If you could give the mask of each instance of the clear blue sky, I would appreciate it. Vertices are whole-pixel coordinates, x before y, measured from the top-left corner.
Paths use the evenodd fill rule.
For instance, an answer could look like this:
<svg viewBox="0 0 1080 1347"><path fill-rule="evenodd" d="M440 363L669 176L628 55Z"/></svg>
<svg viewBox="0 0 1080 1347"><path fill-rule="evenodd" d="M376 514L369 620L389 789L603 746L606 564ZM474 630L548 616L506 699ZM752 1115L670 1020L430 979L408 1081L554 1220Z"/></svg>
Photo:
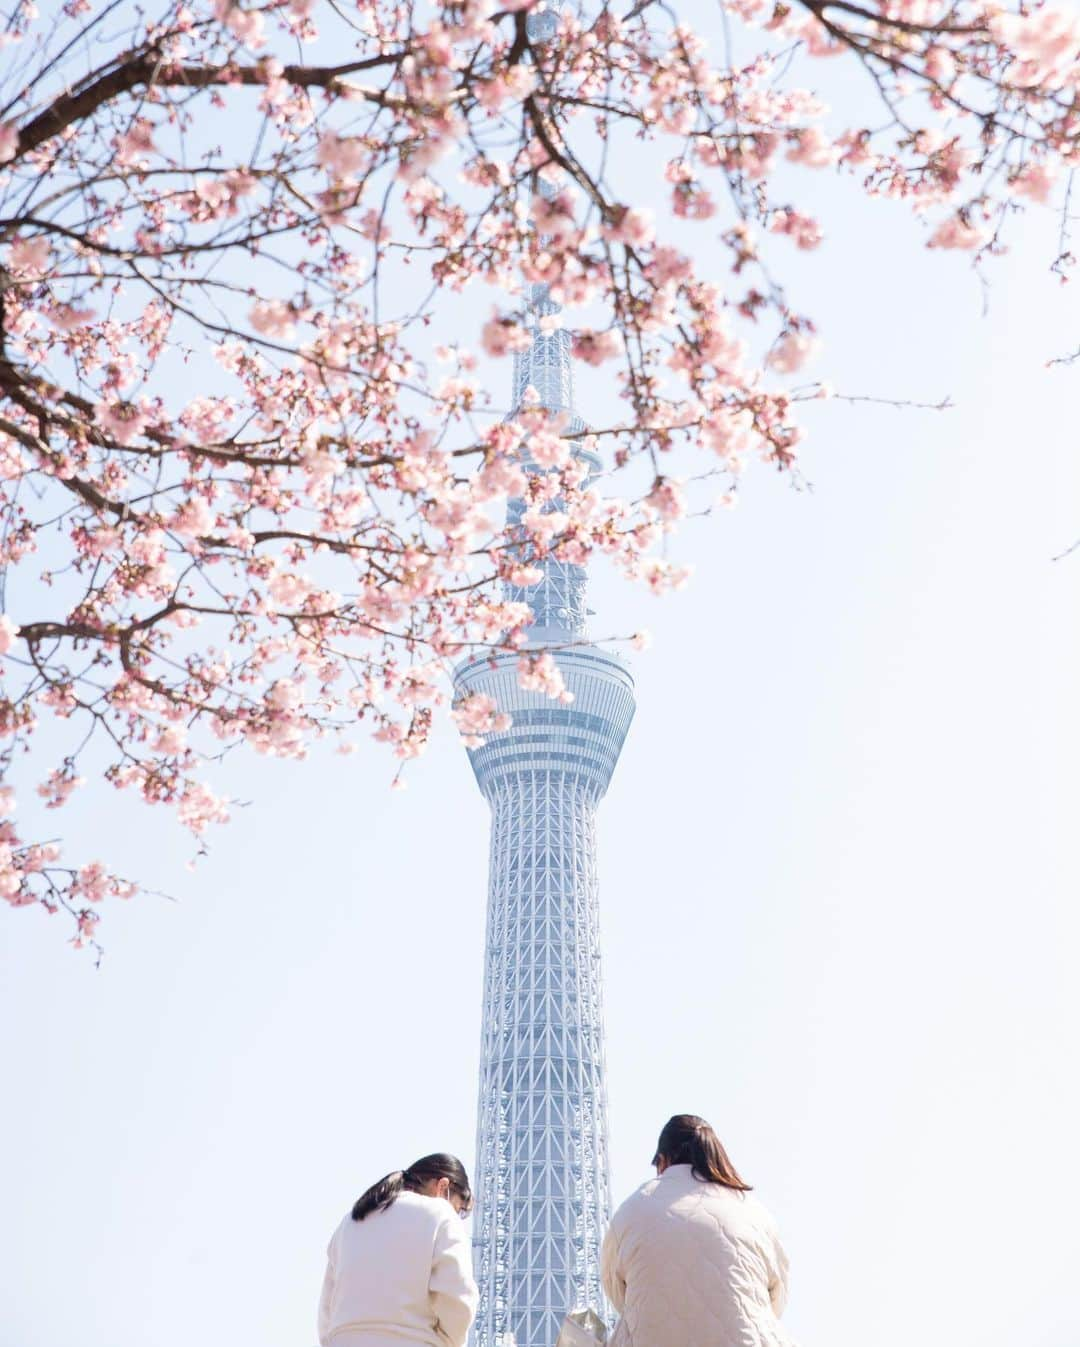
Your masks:
<svg viewBox="0 0 1080 1347"><path fill-rule="evenodd" d="M656 645L635 660L640 710L602 814L601 871L614 1182L619 1197L645 1177L658 1128L671 1111L705 1113L782 1224L794 1266L790 1327L805 1346L1076 1347L1075 1220L1080 1205L1076 857L1080 557L1050 561L1080 534L1076 369L1043 369L1047 359L1080 345L1074 297L1045 274L1056 232L1048 216L1018 234L1016 252L993 268L988 315L965 260L922 252L918 228L893 207L863 203L829 214L827 244L798 264L799 307L820 317L827 350L814 369L843 391L957 402L947 414L834 404L815 407L804 462L812 493L752 470L737 509L689 527L676 548L697 570L687 590L660 602L600 574L592 589L597 633L652 627ZM371 1179L435 1147L460 1151L472 1165L488 822L460 745L445 731L396 795L382 751L347 759L317 753L303 766L236 759L221 782L246 801L193 873L184 868L191 849L166 820L116 794L85 791L63 818L74 851L108 855L183 901L142 898L105 910L103 968L65 946L67 928L35 911L0 912L4 1183L2 1347L191 1347L191 1343L310 1347L325 1241L344 1208ZM581 378L581 410L593 417L606 396L598 374Z"/></svg>

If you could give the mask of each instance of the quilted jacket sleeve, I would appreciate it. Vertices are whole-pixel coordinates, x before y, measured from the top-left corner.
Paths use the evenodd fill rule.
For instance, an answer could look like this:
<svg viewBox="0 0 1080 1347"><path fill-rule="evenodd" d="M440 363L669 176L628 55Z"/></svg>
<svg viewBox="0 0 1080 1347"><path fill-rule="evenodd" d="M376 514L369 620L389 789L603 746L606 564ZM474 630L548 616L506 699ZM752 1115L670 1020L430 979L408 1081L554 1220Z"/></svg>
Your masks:
<svg viewBox="0 0 1080 1347"><path fill-rule="evenodd" d="M613 1224L609 1226L603 1242L601 1256L601 1272L603 1288L607 1297L617 1312L622 1313L625 1301L626 1283L619 1261L619 1241Z"/></svg>
<svg viewBox="0 0 1080 1347"><path fill-rule="evenodd" d="M429 1289L439 1330L453 1347L464 1347L478 1304L478 1290L472 1272L471 1246L461 1221L454 1216L444 1220L436 1232Z"/></svg>
<svg viewBox="0 0 1080 1347"><path fill-rule="evenodd" d="M334 1254L335 1240L332 1239L327 1250L327 1264L318 1309L318 1337L321 1347L325 1347L332 1325L330 1316L335 1280Z"/></svg>
<svg viewBox="0 0 1080 1347"><path fill-rule="evenodd" d="M774 1314L778 1317L782 1315L788 1301L789 1261L777 1233L772 1230L772 1250L773 1256L771 1260L769 1290L770 1300Z"/></svg>

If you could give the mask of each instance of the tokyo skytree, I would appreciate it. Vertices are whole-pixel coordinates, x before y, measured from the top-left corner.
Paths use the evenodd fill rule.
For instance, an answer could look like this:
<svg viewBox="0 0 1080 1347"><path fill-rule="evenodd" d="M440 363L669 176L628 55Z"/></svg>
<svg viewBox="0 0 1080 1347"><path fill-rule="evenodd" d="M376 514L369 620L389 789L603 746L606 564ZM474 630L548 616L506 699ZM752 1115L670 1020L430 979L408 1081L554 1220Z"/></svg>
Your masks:
<svg viewBox="0 0 1080 1347"><path fill-rule="evenodd" d="M573 699L569 706L518 686L515 654L477 657L457 668L456 696L485 693L514 718L511 727L469 751L471 765L492 815L478 1118L475 1268L481 1292L474 1347L553 1347L566 1312L589 1307L604 1315L599 1270L600 1244L610 1213L606 1091L598 917L596 811L610 781L634 713L633 681L617 657L588 643L585 570L550 557L539 563L543 579L528 588L505 587L506 598L530 604L535 621L528 631L530 649L551 649ZM529 293L530 348L514 356L513 407L520 407L528 388L537 391L540 406L567 417L567 433L585 434L585 424L575 411L570 333L541 321L560 312L545 286L533 285ZM530 16L530 36L543 41L555 33L551 10ZM507 508L510 525L520 519L525 503L514 499ZM594 470L600 463L576 442L574 452ZM525 471L544 471L529 460L525 444Z"/></svg>

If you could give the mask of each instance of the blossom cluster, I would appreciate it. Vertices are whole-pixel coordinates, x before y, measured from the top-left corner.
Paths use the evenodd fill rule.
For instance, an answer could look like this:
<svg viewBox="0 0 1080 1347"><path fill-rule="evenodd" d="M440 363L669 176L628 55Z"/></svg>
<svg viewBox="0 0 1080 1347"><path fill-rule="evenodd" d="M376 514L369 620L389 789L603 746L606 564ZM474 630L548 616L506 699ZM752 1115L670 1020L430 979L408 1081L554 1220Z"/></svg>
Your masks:
<svg viewBox="0 0 1080 1347"><path fill-rule="evenodd" d="M727 19L752 31L752 59L735 67L710 50L688 7L561 5L553 26L531 22L546 0L437 0L425 9L370 0L176 0L151 19L135 4L114 6L106 39L87 5L68 4L47 24L19 5L1 41L20 50L0 120L0 483L6 612L0 615L0 772L31 763L30 803L53 811L104 781L169 809L197 839L228 818L230 804L211 786L213 763L232 747L297 760L327 737L349 751L367 734L405 762L422 752L441 707L472 745L508 724L484 697L451 702L448 670L464 653L515 651L523 687L567 701L556 659L528 646L529 604L509 596L540 582L549 561L584 566L600 554L655 594L683 585L689 572L665 554L672 530L693 510L691 480L723 476L729 502L747 463L796 470L805 369L820 348L817 328L776 279L786 255L818 251L827 225L791 195L801 173L845 175L859 192L906 202L924 223L927 247L983 257L1001 250L1010 218L1030 204L1050 203L1080 156L1080 17L1067 6L948 1L726 0ZM12 788L0 785L0 898L72 913L77 944L92 941L100 901L134 891L98 860L67 865L56 843L24 838L14 826ZM484 396L477 358L510 361L563 326L574 358L610 376L623 411L587 436L531 393L509 410ZM803 82L865 81L865 115L843 125ZM33 734L44 718L70 728L72 749L61 761L38 761ZM486 290L475 332L459 320L466 288Z"/></svg>

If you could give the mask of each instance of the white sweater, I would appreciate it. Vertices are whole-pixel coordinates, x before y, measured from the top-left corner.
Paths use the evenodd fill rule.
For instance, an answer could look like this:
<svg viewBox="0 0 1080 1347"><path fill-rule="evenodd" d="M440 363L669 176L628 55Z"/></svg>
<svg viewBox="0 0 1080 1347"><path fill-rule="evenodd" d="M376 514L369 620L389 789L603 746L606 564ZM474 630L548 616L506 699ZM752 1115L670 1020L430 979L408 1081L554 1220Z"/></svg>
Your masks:
<svg viewBox="0 0 1080 1347"><path fill-rule="evenodd" d="M690 1165L674 1165L635 1192L615 1213L601 1250L604 1291L621 1316L610 1347L792 1347L779 1321L787 1295L787 1261L772 1220L764 1206L753 1195L696 1179Z"/></svg>
<svg viewBox="0 0 1080 1347"><path fill-rule="evenodd" d="M464 1223L448 1201L405 1191L388 1208L357 1222L348 1213L334 1234L328 1248L328 1264L319 1307L319 1340L323 1347L356 1342L367 1347L401 1347L402 1340L437 1347L464 1347L477 1306L478 1292L472 1273L471 1247Z"/></svg>

